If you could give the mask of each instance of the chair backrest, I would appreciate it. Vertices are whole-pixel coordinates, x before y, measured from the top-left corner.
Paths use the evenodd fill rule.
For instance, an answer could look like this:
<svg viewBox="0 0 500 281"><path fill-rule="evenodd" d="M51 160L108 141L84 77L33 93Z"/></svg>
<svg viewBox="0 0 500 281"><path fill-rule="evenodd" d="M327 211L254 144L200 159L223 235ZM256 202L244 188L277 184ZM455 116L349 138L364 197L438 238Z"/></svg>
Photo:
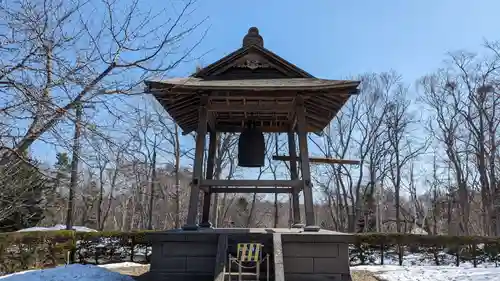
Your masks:
<svg viewBox="0 0 500 281"><path fill-rule="evenodd" d="M262 257L262 251L263 245L259 243L238 243L237 246L237 259L242 262L260 262Z"/></svg>

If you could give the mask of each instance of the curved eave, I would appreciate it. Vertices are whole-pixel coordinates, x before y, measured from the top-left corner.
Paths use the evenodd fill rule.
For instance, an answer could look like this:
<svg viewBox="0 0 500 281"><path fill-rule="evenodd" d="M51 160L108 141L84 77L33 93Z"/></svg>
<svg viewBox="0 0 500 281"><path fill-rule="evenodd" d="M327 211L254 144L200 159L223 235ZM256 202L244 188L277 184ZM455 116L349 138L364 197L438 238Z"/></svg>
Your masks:
<svg viewBox="0 0 500 281"><path fill-rule="evenodd" d="M158 91L163 92L173 92L177 93L203 91L294 91L298 92L303 91L310 91L333 90L351 88L356 90L360 83L359 81L352 81L312 79L304 79L300 78L290 79L267 79L245 80L208 81L186 78L188 79L172 79L164 81L145 81L147 88L146 93L153 93Z"/></svg>
<svg viewBox="0 0 500 281"><path fill-rule="evenodd" d="M245 104L244 100L249 99L255 101L263 97L264 100L274 97L278 99L285 97L295 97L298 95L304 96L304 104L306 111L306 120L308 124L308 132L318 133L328 126L331 121L337 114L348 100L350 96L358 93L359 81L344 81L343 83L334 85L318 85L314 87L302 85L297 87L287 86L272 87L268 86L246 87L231 85L210 85L213 87L207 87L207 85L189 85L174 83L168 83L153 81L147 81L147 92L153 95L185 133L188 133L196 130L198 122L198 109L201 103L201 93L220 99L226 96L230 97L233 102L237 99L241 98L241 104ZM284 129L276 128L272 129L263 127L263 131L273 132L273 130L279 130ZM223 123L228 120L222 120Z"/></svg>

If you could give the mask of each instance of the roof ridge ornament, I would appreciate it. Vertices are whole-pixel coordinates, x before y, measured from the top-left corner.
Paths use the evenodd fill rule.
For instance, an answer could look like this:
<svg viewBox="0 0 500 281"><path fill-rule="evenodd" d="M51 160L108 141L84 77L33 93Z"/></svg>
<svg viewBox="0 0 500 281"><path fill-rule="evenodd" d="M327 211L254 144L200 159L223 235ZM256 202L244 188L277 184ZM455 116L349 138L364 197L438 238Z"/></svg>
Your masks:
<svg viewBox="0 0 500 281"><path fill-rule="evenodd" d="M244 48L247 47L254 45L258 46L262 48L264 47L264 42L262 37L259 33L259 31L257 27L253 27L249 28L248 32L243 39L243 46Z"/></svg>

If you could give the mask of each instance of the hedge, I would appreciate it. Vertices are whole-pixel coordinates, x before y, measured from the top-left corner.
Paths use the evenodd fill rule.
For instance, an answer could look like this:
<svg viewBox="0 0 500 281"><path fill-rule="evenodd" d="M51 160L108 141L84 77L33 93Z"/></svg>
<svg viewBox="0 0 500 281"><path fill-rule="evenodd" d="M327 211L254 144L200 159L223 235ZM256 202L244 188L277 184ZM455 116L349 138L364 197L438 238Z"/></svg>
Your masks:
<svg viewBox="0 0 500 281"><path fill-rule="evenodd" d="M151 247L144 238L148 231L126 232L86 232L62 231L49 231L45 232L28 232L0 233L0 274L8 273L30 269L51 267L66 263L101 264L128 261L142 263L149 263ZM397 260L401 266L408 257L405 253L420 253L419 257L423 257L437 265L443 265L449 263L450 257L455 265L465 262L469 262L476 266L480 263L489 262L497 263L499 259L500 245L500 237L462 236L438 236L406 234L364 233L345 237L350 245L350 257L351 265L368 264L382 264L387 263L387 259Z"/></svg>
<svg viewBox="0 0 500 281"><path fill-rule="evenodd" d="M29 269L53 267L59 265L67 263L100 264L128 261L143 263L149 263L149 256L151 249L144 239L145 235L148 231L126 232L77 232L64 230L62 231L48 231L0 233L0 275Z"/></svg>
<svg viewBox="0 0 500 281"><path fill-rule="evenodd" d="M423 258L427 257L429 262L439 265L454 265L458 266L465 262L470 263L476 268L478 264L488 262L497 265L500 260L500 237L466 236L428 235L404 234L390 233L392 234L376 233L366 233L353 235L350 242L351 246L350 253L351 265L360 264L384 264L384 258L396 255L399 266L404 263L406 253L421 253ZM376 263L368 259L377 256L380 260ZM454 260L452 264L449 263L450 259Z"/></svg>

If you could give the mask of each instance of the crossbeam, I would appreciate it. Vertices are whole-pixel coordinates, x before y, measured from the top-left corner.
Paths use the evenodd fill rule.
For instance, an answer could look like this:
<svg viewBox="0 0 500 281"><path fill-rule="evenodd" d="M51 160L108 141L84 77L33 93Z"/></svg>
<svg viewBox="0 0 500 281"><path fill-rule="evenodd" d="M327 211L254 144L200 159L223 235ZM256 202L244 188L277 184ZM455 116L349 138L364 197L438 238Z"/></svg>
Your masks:
<svg viewBox="0 0 500 281"><path fill-rule="evenodd" d="M358 160L340 159L326 158L322 158L310 157L309 160L312 163L334 164L354 165L358 165L362 162ZM272 156L272 159L278 161L289 161L293 159L289 156L285 156L276 155ZM300 158L297 157L296 160L300 162Z"/></svg>
<svg viewBox="0 0 500 281"><path fill-rule="evenodd" d="M280 187L276 188L270 187L259 188L254 187L232 188L221 187L217 187L215 188L211 188L210 192L213 193L273 193L271 194L280 193L292 193L294 189L289 187L287 188Z"/></svg>
<svg viewBox="0 0 500 281"><path fill-rule="evenodd" d="M299 186L302 182L302 180L211 180L207 179L201 181L201 186L205 187L214 186L223 186L244 187L292 187Z"/></svg>
<svg viewBox="0 0 500 281"><path fill-rule="evenodd" d="M290 112L294 109L293 104L234 104L225 104L219 103L221 104L211 104L207 106L208 111L221 112L254 112L252 111L259 112Z"/></svg>

